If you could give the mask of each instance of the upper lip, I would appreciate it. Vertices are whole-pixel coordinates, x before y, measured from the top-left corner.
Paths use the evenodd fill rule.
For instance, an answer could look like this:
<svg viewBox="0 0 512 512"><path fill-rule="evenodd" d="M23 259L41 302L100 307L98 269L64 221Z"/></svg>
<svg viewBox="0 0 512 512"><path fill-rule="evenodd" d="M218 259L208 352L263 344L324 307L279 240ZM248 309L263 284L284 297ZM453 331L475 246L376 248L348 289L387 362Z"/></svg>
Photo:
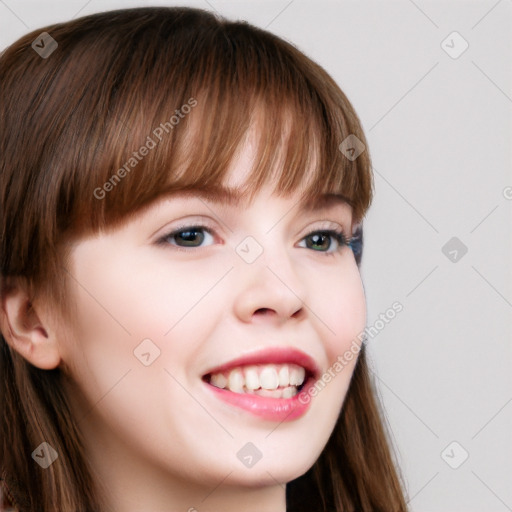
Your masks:
<svg viewBox="0 0 512 512"><path fill-rule="evenodd" d="M304 368L309 376L316 378L320 372L318 366L312 357L300 350L288 347L274 347L257 351L238 357L211 369L205 373L205 376L230 370L237 367L250 365L265 364L287 364L285 363L295 364Z"/></svg>

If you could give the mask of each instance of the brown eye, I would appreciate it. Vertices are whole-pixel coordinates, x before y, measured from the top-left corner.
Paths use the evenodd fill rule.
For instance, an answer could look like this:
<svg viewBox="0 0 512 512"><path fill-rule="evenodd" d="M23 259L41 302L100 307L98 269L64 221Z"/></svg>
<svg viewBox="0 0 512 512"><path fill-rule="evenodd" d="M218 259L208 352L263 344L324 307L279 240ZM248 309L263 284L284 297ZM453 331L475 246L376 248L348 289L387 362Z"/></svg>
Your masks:
<svg viewBox="0 0 512 512"><path fill-rule="evenodd" d="M308 248L312 248L315 246L321 247L323 249L328 250L331 244L331 240L327 234L323 232L321 233L317 233L310 235L308 235L306 244Z"/></svg>
<svg viewBox="0 0 512 512"><path fill-rule="evenodd" d="M202 246L206 237L212 237L212 232L207 228L203 226L187 226L174 231L163 237L159 242L186 248L186 247L193 248Z"/></svg>

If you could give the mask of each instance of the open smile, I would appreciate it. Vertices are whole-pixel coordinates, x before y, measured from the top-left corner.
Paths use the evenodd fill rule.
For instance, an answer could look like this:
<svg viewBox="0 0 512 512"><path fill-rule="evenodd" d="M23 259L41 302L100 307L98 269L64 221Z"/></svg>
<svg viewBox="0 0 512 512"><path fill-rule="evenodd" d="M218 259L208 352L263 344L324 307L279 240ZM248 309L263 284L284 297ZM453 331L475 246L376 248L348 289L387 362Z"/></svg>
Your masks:
<svg viewBox="0 0 512 512"><path fill-rule="evenodd" d="M266 349L266 350L236 359L211 370L203 376L203 380L214 395L223 401L242 409L244 409L257 416L272 421L287 421L296 419L306 413L309 408L310 399L304 400L300 393L305 393L314 382L319 374L316 363L306 354L295 349L285 348Z"/></svg>

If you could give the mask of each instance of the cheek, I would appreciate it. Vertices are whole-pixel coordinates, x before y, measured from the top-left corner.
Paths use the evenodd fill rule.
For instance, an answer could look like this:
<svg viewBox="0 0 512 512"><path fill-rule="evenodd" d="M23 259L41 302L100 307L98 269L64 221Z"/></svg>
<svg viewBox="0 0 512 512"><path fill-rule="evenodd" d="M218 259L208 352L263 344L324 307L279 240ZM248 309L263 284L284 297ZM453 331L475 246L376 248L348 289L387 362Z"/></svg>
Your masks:
<svg viewBox="0 0 512 512"><path fill-rule="evenodd" d="M145 443L139 432L157 431L159 425L172 426L175 420L170 416L165 404L172 402L178 407L191 409L190 398L176 382L182 383L189 389L186 372L193 364L197 349L191 323L200 331L207 328L203 316L201 322L194 321L194 315L186 314L209 287L197 272L191 280L189 273L177 271L170 266L149 266L142 260L134 260L127 256L120 258L120 251L111 250L111 254L117 254L115 261L110 259L108 250L103 251L101 259L85 252L75 255L72 268L73 278L70 292L76 304L76 313L68 329L70 336L64 336L64 361L68 367L73 387L69 390L75 398L73 406L79 423L83 418L95 425L107 424L123 438L138 443ZM201 419L204 411L192 411ZM98 432L102 432L102 427L93 426ZM92 423L99 418L101 423Z"/></svg>
<svg viewBox="0 0 512 512"><path fill-rule="evenodd" d="M322 368L322 374L305 400L311 399L313 403L311 412L315 418L320 414L324 421L324 435L328 435L333 428L346 395L357 360L366 322L366 304L364 290L358 268L355 261L347 259L344 263L322 277L317 274L308 285L308 289L318 291L310 295L309 307L312 321L316 326L327 357L326 367Z"/></svg>
<svg viewBox="0 0 512 512"><path fill-rule="evenodd" d="M76 324L80 335L86 337L97 337L102 333L109 333L112 342L128 338L133 343L152 336L160 338L170 331L201 297L208 288L208 275L196 266L193 272L188 272L186 268L176 268L172 265L159 264L143 258L135 258L128 255L119 257L120 251L106 249L96 251L102 258L87 253L78 255L74 263L75 272L74 293L77 304L78 315ZM109 258L109 254L117 254L115 261ZM87 265L81 265L81 261L87 261Z"/></svg>
<svg viewBox="0 0 512 512"><path fill-rule="evenodd" d="M317 290L320 285L322 291L314 294L314 298L309 305L314 318L323 334L324 346L328 356L330 364L356 343L360 346L360 339L366 325L366 301L363 287L358 267L354 261L349 260L344 265L339 267L324 278L324 282L320 283L315 279Z"/></svg>
<svg viewBox="0 0 512 512"><path fill-rule="evenodd" d="M198 341L215 320L215 305L207 292L218 279L217 272L212 276L211 266L195 264L189 268L181 265L179 269L162 259L162 264L148 261L142 256L137 259L98 242L91 251L87 246L74 253L71 270L73 277L70 291L76 303L77 313L73 319L72 334L73 342L65 339L65 362L74 369L73 376L88 390L92 400L100 396L131 368L146 370L145 380L159 368L160 374L165 367L175 374L184 372L194 359ZM141 359L148 359L156 361L146 368ZM214 298L219 304L218 289ZM130 381L134 379L135 373L131 372ZM198 313L201 317L201 322L197 322Z"/></svg>

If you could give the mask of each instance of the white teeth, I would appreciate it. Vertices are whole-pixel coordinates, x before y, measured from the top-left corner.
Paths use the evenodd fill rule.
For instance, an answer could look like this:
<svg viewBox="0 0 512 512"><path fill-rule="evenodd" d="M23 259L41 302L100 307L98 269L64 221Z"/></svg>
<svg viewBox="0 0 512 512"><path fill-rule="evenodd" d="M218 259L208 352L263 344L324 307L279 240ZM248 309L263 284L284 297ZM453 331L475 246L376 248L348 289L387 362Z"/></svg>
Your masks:
<svg viewBox="0 0 512 512"><path fill-rule="evenodd" d="M227 383L227 379L226 378L223 374L219 373L220 374L213 374L210 381L212 385L222 389L226 387Z"/></svg>
<svg viewBox="0 0 512 512"><path fill-rule="evenodd" d="M256 367L247 367L245 370L245 385L248 390L255 390L260 388L260 378L258 374L258 371Z"/></svg>
<svg viewBox="0 0 512 512"><path fill-rule="evenodd" d="M305 372L304 368L295 366L291 368L290 375L290 385L295 386L301 385L304 381L305 376Z"/></svg>
<svg viewBox="0 0 512 512"><path fill-rule="evenodd" d="M296 395L297 393L297 388L293 386L290 386L283 389L282 394L282 398L290 398Z"/></svg>
<svg viewBox="0 0 512 512"><path fill-rule="evenodd" d="M256 394L263 397L272 398L281 398L282 396L282 390L277 389L271 390L265 389L261 389L256 391L255 394Z"/></svg>
<svg viewBox="0 0 512 512"><path fill-rule="evenodd" d="M289 377L289 369L287 365L285 365L280 368L279 373L279 386L281 387L285 387L289 385L290 384Z"/></svg>
<svg viewBox="0 0 512 512"><path fill-rule="evenodd" d="M243 392L244 382L244 378L242 373L240 369L233 369L229 375L228 382L228 386L231 391L241 393L239 392Z"/></svg>
<svg viewBox="0 0 512 512"><path fill-rule="evenodd" d="M279 380L277 372L275 367L270 366L266 366L261 372L260 377L260 384L262 388L269 390L274 390L278 388L279 384Z"/></svg>
<svg viewBox="0 0 512 512"><path fill-rule="evenodd" d="M284 398L286 399L291 398L297 394L297 388L293 386L290 386L283 389L268 390L264 389L260 389L254 392L253 393L263 397L280 398Z"/></svg>
<svg viewBox="0 0 512 512"><path fill-rule="evenodd" d="M236 393L247 393L276 398L290 398L294 396L298 393L297 387L301 386L304 382L306 374L306 370L302 367L292 364L270 364L266 365L253 365L245 367L234 368L230 371L226 372L221 372L210 375L210 384L218 388L227 389Z"/></svg>

